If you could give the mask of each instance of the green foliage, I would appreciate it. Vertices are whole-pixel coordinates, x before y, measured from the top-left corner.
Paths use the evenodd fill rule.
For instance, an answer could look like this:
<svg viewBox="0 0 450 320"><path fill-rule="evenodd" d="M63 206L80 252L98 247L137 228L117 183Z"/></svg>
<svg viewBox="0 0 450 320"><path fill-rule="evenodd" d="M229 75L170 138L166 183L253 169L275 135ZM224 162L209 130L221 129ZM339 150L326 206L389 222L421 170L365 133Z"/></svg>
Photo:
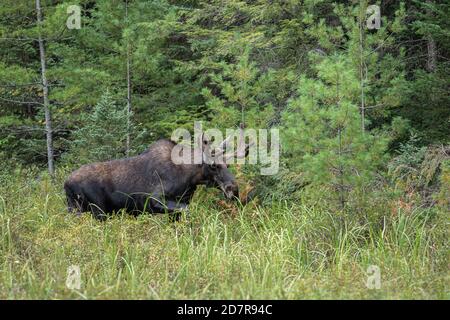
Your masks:
<svg viewBox="0 0 450 320"><path fill-rule="evenodd" d="M221 67L221 72L216 74L211 74L211 82L215 89L220 91L217 95L213 95L211 89L203 88L202 92L206 101L205 103L209 108L211 112L211 125L220 128L232 128L237 126L240 122L244 122L249 128L265 128L270 121L274 117L273 110L273 106L264 100L266 95L265 88L275 79L270 72L263 76L259 73L257 66L253 63L249 61L249 50L247 49L236 57L237 62L233 63L220 62L219 66Z"/></svg>
<svg viewBox="0 0 450 320"><path fill-rule="evenodd" d="M421 135L423 143L448 143L448 62L448 4L414 2L406 6L401 3L382 4L382 27L378 30L362 30L368 0L354 4L329 1L273 1L269 4L262 1L147 1L128 1L128 16L125 18L125 1L98 0L93 3L89 1L71 1L45 2L44 23L40 30L46 39L48 74L54 122L58 129L55 133L56 155L63 154L68 146L63 141L78 123L80 115L96 103L108 87L116 100L122 102L126 96L126 61L128 52L131 62L132 106L138 123L147 129L151 140L169 136L176 127L192 127L193 120L208 120L211 126L230 127L242 121L242 112L247 126L258 128L282 124L281 115L295 94L299 77L316 78L315 61L308 58L313 51L325 57L345 53L360 82L364 87L367 124L369 130L387 130L394 118L403 117ZM38 54L32 40L38 31L34 23L34 8L29 5L8 0L0 11L0 29L3 45L0 51L0 98L17 101L41 102ZM36 117L41 109L39 104L15 103L2 100L1 116L15 116L31 127L42 126L41 118ZM430 35L435 39L438 51L436 71L432 74L424 70L426 42ZM78 30L63 29L67 18L67 6L79 3L82 7L82 28ZM25 162L43 163L46 157L32 156L46 151L36 150L32 153L20 152ZM22 131L13 139L26 139ZM45 135L38 134L36 140L44 140ZM396 141L391 148L399 146Z"/></svg>
<svg viewBox="0 0 450 320"><path fill-rule="evenodd" d="M419 201L427 206L435 205L435 201L441 204L447 203L442 196L447 194L448 186L447 176L448 174L448 162L450 157L450 153L448 147L442 145L426 147L420 145L420 140L416 135L412 134L408 142L400 145L398 156L394 157L389 164L389 175L395 184L394 186L409 196L417 194Z"/></svg>
<svg viewBox="0 0 450 320"><path fill-rule="evenodd" d="M355 103L358 97L359 84L348 60L341 56L335 56L324 59L316 65L318 80L303 77L298 84L298 93L299 97L292 100L289 107L283 115L286 126L284 130L284 148L288 157L287 164L290 169L302 172L302 178L313 187L328 190L328 195L343 209L349 198L356 196L355 189L360 191L369 186L383 159L384 152L386 148L386 141L382 136L377 137L368 132L363 132L361 126L361 118L358 107Z"/></svg>
<svg viewBox="0 0 450 320"><path fill-rule="evenodd" d="M423 161L426 154L427 148L423 146L419 146L420 139L413 133L412 133L408 142L400 144L398 152L399 155L392 160L390 164L390 167L392 171L392 175L396 178L400 178L405 175L413 171L417 171Z"/></svg>
<svg viewBox="0 0 450 320"><path fill-rule="evenodd" d="M450 4L445 1L413 1L408 7L407 15L412 22L409 28L403 31L399 38L404 41L403 48L406 63L404 68L409 80L403 87L402 93L403 97L401 105L394 113L410 120L411 126L420 134L423 144L449 144L450 128L449 124L450 114L449 104L450 98L447 85L450 81L450 65L448 57L450 50L450 41L449 22ZM426 70L430 57L429 47L432 41L435 46L435 70Z"/></svg>
<svg viewBox="0 0 450 320"><path fill-rule="evenodd" d="M450 208L450 161L448 158L448 153L446 161L442 161L441 168L441 173L439 177L440 189L439 193L436 194L435 197L436 200L443 210L447 210L447 212Z"/></svg>
<svg viewBox="0 0 450 320"><path fill-rule="evenodd" d="M131 127L129 127L127 122L128 114L126 107L120 107L116 105L111 94L107 91L95 106L91 112L83 114L80 120L81 126L72 133L69 152L66 159L70 162L77 164L110 160L125 156L127 132L130 132L133 138L131 145L132 147L131 154L141 151L146 147L143 143L146 133L145 131L139 131L137 127L131 123Z"/></svg>

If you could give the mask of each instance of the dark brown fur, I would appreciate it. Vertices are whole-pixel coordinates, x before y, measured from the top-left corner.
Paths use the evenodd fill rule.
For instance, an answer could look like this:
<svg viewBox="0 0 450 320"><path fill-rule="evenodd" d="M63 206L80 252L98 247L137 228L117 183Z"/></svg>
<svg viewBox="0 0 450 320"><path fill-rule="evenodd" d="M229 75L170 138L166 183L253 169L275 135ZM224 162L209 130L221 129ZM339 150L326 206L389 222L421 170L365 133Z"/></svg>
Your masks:
<svg viewBox="0 0 450 320"><path fill-rule="evenodd" d="M169 140L159 140L152 144L146 152L134 157L93 164L85 165L72 173L65 182L64 186L67 197L69 210L79 212L90 211L98 218L103 218L105 214L122 209L136 213L145 212L158 213L179 211L186 208L197 186L203 184L210 186L220 187L228 198L238 197L238 189L234 178L225 165L189 164L176 165L171 160L171 151L176 144Z"/></svg>

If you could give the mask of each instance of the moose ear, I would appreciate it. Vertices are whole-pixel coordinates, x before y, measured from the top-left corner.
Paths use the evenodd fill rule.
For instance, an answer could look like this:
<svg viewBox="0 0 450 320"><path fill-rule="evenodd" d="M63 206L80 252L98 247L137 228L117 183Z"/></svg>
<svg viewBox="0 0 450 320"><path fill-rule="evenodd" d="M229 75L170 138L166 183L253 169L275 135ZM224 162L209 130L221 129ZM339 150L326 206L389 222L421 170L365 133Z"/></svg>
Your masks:
<svg viewBox="0 0 450 320"><path fill-rule="evenodd" d="M199 138L197 142L199 147L202 151L203 153L208 146L209 146L210 142L205 135L203 131Z"/></svg>
<svg viewBox="0 0 450 320"><path fill-rule="evenodd" d="M213 153L210 148L210 145L211 143L207 136L203 133L202 133L198 141L199 150L201 150L203 162L206 163L212 163L213 161L211 152L212 153Z"/></svg>

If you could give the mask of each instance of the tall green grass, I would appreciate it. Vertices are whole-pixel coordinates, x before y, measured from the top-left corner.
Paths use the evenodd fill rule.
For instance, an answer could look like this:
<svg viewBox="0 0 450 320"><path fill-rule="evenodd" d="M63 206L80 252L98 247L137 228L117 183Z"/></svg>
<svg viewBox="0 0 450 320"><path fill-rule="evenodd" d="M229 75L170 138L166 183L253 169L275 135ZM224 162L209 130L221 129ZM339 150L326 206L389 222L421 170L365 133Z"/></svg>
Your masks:
<svg viewBox="0 0 450 320"><path fill-rule="evenodd" d="M217 204L217 196L205 191L198 192L187 216L173 224L166 215L142 215L136 218L125 214L119 214L104 222L97 221L89 215L78 217L67 213L62 186L62 175L54 184L44 177L39 179L32 173L12 173L2 178L0 188L0 298L5 299L203 299L373 299L432 299L449 299L447 212L436 212L432 215L420 210L407 214L399 210L396 215L386 212L386 218L379 224L359 224L356 219L346 219L312 206L273 201L270 206L242 205L233 213ZM66 288L67 268L72 265L80 266L82 283L80 291ZM368 265L377 265L381 272L381 289L370 289L366 287Z"/></svg>

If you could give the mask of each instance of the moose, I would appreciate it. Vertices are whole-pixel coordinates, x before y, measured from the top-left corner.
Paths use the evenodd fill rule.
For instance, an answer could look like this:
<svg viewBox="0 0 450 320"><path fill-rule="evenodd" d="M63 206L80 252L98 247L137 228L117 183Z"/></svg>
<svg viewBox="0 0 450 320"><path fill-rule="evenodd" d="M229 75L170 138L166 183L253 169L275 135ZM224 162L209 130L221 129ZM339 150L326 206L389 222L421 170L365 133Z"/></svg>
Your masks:
<svg viewBox="0 0 450 320"><path fill-rule="evenodd" d="M220 189L227 199L238 199L239 193L237 182L223 159L234 155L226 155L225 150L230 138L225 139L217 148L211 148L211 142L203 133L197 143L202 154L200 164L194 162L177 164L172 159L172 150L178 144L168 139L161 139L150 145L146 151L139 155L127 158L85 165L74 171L67 179L64 184L69 212L75 212L79 214L90 211L94 217L103 221L110 213L125 209L125 211L135 215L143 212L156 213L171 213L178 221L180 213L186 210L197 186L204 185ZM244 151L240 157L245 157L251 144L245 144Z"/></svg>

